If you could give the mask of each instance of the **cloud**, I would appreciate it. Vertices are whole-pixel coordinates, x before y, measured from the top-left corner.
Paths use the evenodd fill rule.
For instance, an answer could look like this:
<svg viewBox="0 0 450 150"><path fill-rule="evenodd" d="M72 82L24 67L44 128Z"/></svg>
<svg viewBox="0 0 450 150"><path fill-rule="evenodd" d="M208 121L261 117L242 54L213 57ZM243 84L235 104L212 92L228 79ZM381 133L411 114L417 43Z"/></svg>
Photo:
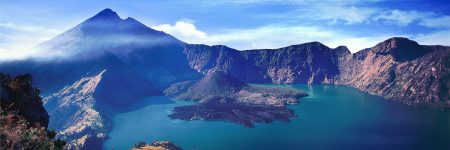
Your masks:
<svg viewBox="0 0 450 150"><path fill-rule="evenodd" d="M381 12L381 13L374 17L373 16L373 20L378 21L384 21L391 24L395 24L399 26L404 26L408 25L413 22L423 18L429 14L420 13L416 11L402 11L395 9L394 10L390 10Z"/></svg>
<svg viewBox="0 0 450 150"><path fill-rule="evenodd" d="M0 23L0 60L7 60L22 59L27 57L31 55L39 54L39 52L31 50L32 47L43 41L47 40L56 35L61 32L60 31L39 26L32 26L18 25L14 23L10 22Z"/></svg>
<svg viewBox="0 0 450 150"><path fill-rule="evenodd" d="M339 32L312 26L303 26L299 25L295 26L275 25L268 25L255 28L245 29L230 29L220 33L208 34L197 29L193 23L179 21L174 25L167 25L167 24L156 26L158 30L163 31L174 36L179 39L188 43L195 44L222 45L226 45L240 50L251 49L276 48L292 45L315 41L321 42L331 47L336 47L342 45L346 45L353 52L366 48L374 46L377 43L395 35L389 35L369 37L362 37L354 36ZM204 33L200 36L195 34L190 34L196 36L186 36L186 34L182 34L179 32L187 32ZM175 25L176 24L184 24L190 28ZM182 31L185 29L189 29L191 30Z"/></svg>
<svg viewBox="0 0 450 150"><path fill-rule="evenodd" d="M281 14L268 14L271 16L277 16L281 18L285 18L290 17L289 19L295 18L299 20L305 20L328 21L333 24L341 22L345 24L356 24L368 22L373 15L378 11L378 8L372 7L367 7L364 5L369 5L376 2L383 1L381 0L323 0L319 1L315 0L240 0L222 1L203 1L204 4L215 6L243 5L270 4L278 4L289 5L295 8L292 12Z"/></svg>
<svg viewBox="0 0 450 150"><path fill-rule="evenodd" d="M338 21L342 21L346 24L355 24L364 23L371 20L370 19L370 18L377 10L373 8L368 7L364 7L336 5L331 5L327 4L325 5L315 5L299 9L295 12L299 18L299 19L322 20L330 21L330 23L334 24L340 22Z"/></svg>
<svg viewBox="0 0 450 150"><path fill-rule="evenodd" d="M417 24L425 27L432 28L446 28L450 28L450 16L446 15L441 15L431 12L408 11L404 11L395 9L393 10L389 10L381 12L376 16L372 18L374 19L372 20L379 21L384 21L388 23L395 24L401 26L406 26L412 23L417 22Z"/></svg>
<svg viewBox="0 0 450 150"><path fill-rule="evenodd" d="M408 11L396 9L389 9L385 7L381 7L377 4L386 0L325 0L321 1L311 0L240 0L222 1L203 1L204 3L216 5L228 5L232 4L237 5L273 4L286 4L298 8L291 12L283 14L276 14L278 15L271 14L270 16L277 16L284 18L303 20L328 21L332 24L340 23L341 22L347 25L366 23L370 23L372 21L379 21L383 23L404 27L413 23L424 27L446 29L450 28L450 16L427 11L408 10Z"/></svg>
<svg viewBox="0 0 450 150"><path fill-rule="evenodd" d="M397 34L389 34L370 36L358 36L334 30L329 30L315 26L304 26L298 25L294 26L276 25L268 25L255 28L243 29L229 29L219 33L208 34L196 28L193 23L179 21L175 24L186 24L192 31L183 31L189 33L193 32L198 33L202 33L201 36L194 34L190 34L196 36L186 36L182 34L176 34L186 28L182 26L171 26L168 28L161 28L157 29L173 35L177 38L188 43L195 44L222 45L226 45L240 50L255 49L280 48L281 47L309 42L318 41L332 48L343 45L348 47L353 53L363 49L373 47L378 43L392 37L406 37L425 45L445 45L450 46L450 38L447 37L450 35L450 29L437 31L429 33L416 35L406 34L399 35Z"/></svg>
<svg viewBox="0 0 450 150"><path fill-rule="evenodd" d="M450 40L449 36L450 34L450 30L441 30L443 31L438 31L427 34L417 35L419 36L414 37L414 39L418 41L420 44L431 45L445 45L450 46Z"/></svg>
<svg viewBox="0 0 450 150"><path fill-rule="evenodd" d="M204 4L213 6L220 5L228 5L232 4L237 5L251 5L265 3L272 3L293 4L302 4L306 5L307 4L311 5L319 3L331 3L334 5L342 5L355 4L368 3L384 1L385 0L323 0L319 1L315 0L201 0L197 2Z"/></svg>
<svg viewBox="0 0 450 150"><path fill-rule="evenodd" d="M435 28L445 28L450 29L450 16L446 15L445 16L441 16L433 18L423 18L422 20L419 24L426 27Z"/></svg>
<svg viewBox="0 0 450 150"><path fill-rule="evenodd" d="M188 39L192 38L196 39L201 38L205 38L207 37L206 33L203 32L198 30L197 29L192 23L184 21L179 21L174 24L176 25L164 24L155 26L151 26L151 28L169 33L174 36L184 39Z"/></svg>

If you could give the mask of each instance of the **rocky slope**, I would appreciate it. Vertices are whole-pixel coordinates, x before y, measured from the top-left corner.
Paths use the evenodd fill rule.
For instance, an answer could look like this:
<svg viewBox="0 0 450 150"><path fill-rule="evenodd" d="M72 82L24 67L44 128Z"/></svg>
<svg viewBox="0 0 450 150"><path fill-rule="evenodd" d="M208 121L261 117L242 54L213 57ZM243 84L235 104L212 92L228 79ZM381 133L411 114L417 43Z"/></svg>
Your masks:
<svg viewBox="0 0 450 150"><path fill-rule="evenodd" d="M67 148L72 149L78 148L95 149L101 149L101 144L111 126L111 118L115 113L127 110L127 106L130 106L147 96L160 95L163 93L152 86L150 82L133 71L129 68L112 54L105 54L94 68L79 80L57 92L44 98L46 107L52 117L50 120L50 126L60 131L58 136L68 140L69 143Z"/></svg>
<svg viewBox="0 0 450 150"><path fill-rule="evenodd" d="M224 120L233 122L244 125L248 127L254 127L254 122L264 122L268 123L275 120L288 121L290 117L294 117L293 111L284 106L288 104L296 103L300 97L306 96L306 93L293 89L277 87L270 87L253 85L249 85L239 80L230 74L222 71L211 72L199 81L184 82L172 85L164 91L168 96L183 100L194 100L200 102L194 105L182 106L177 107L173 110L173 114L169 115L172 119L195 120Z"/></svg>
<svg viewBox="0 0 450 150"><path fill-rule="evenodd" d="M271 83L333 84L351 86L367 92L393 100L412 105L426 106L446 109L450 108L449 89L449 58L450 48L443 46L431 46L419 45L418 43L405 38L399 38L395 37L382 42L371 48L365 49L356 53L352 54L346 47L342 46L332 49L318 42L314 42L290 46L278 49L270 49L238 51L230 48L223 49L217 48L222 46L214 46L194 45L186 46L185 50L190 66L203 73L219 70L229 72L244 82ZM259 76L263 79L257 77L250 79L239 74L239 68L233 67L224 67L234 63L238 60L238 64L243 64L252 68L246 70L247 76ZM219 56L207 51L226 51L229 53L240 53L232 56L237 58L224 58L224 55Z"/></svg>

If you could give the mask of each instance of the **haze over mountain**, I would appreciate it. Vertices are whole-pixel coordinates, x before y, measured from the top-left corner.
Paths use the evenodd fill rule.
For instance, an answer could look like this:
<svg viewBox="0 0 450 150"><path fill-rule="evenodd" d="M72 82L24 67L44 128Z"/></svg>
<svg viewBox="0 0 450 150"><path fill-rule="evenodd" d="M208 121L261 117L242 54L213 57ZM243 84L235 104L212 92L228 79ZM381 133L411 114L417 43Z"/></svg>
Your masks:
<svg viewBox="0 0 450 150"><path fill-rule="evenodd" d="M108 133L112 115L124 108L140 101L147 96L162 95L161 91L175 83L196 80L209 73L224 71L236 78L231 85L244 85L250 82L257 83L293 83L316 84L332 84L349 86L402 103L421 106L427 106L444 109L450 108L450 74L450 48L443 46L425 46L405 38L391 38L376 45L353 54L345 47L330 48L318 42L314 42L273 49L250 50L240 51L224 46L191 45L178 40L172 36L162 32L154 30L131 18L122 19L110 9L106 9L91 18L52 39L41 44L37 47L61 57L44 61L33 59L0 63L0 72L6 72L11 74L30 73L35 77L36 85L41 88L45 96L45 107L50 113L50 126L62 130L60 135L68 139L70 147L98 148ZM210 85L199 81L193 89L205 89ZM222 84L222 79L218 79L213 83ZM215 85L211 88L219 87L223 85Z"/></svg>
<svg viewBox="0 0 450 150"><path fill-rule="evenodd" d="M68 147L99 148L111 123L110 119L114 113L126 110L130 106L147 96L162 95L162 90L170 84L180 81L196 79L201 76L186 64L186 58L182 52L184 43L165 33L151 29L131 18L121 19L112 9L105 9L82 23L48 41L41 44L37 47L56 54L63 54L59 57L43 61L38 57L26 60L5 62L0 64L0 70L13 74L30 73L34 75L36 84L43 89L43 93L45 97L45 106L52 117L49 126L61 131L59 136L64 137L69 141Z"/></svg>

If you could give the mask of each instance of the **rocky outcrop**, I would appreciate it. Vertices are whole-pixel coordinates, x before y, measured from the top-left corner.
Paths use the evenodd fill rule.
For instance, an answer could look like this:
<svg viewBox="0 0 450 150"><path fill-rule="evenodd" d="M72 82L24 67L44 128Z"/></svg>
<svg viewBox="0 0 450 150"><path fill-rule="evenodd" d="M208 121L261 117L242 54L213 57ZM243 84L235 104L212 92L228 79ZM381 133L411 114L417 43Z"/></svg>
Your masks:
<svg viewBox="0 0 450 150"><path fill-rule="evenodd" d="M49 121L49 116L43 106L42 100L40 96L40 90L32 86L32 76L29 74L19 75L13 78L6 74L0 73L0 80L1 84L0 89L0 105L1 109L11 111L17 111L18 115L23 116L28 123L32 126L36 126L47 128Z"/></svg>
<svg viewBox="0 0 450 150"><path fill-rule="evenodd" d="M42 101L40 95L40 90L32 86L32 78L30 74L19 75L13 78L6 74L0 73L0 149L16 150L14 149L32 150L36 149L57 150L62 149L65 144L65 141L58 139L54 141L55 133L52 131L47 130L49 119L49 117L46 111L42 105Z"/></svg>
<svg viewBox="0 0 450 150"><path fill-rule="evenodd" d="M141 142L135 145L132 149L133 150L182 150L181 147L178 146L173 143L174 142L168 141L156 141L150 144L146 144L145 142Z"/></svg>
<svg viewBox="0 0 450 150"><path fill-rule="evenodd" d="M269 87L265 86L249 85L239 80L230 74L222 71L218 71L210 73L199 81L182 82L171 86L165 90L166 95L178 99L199 101L196 105L181 106L177 107L173 110L173 114L169 115L172 119L193 120L224 120L241 124L247 127L254 127L254 122L260 122L269 123L275 120L284 121L289 121L290 118L295 116L292 110L285 107L285 105L297 102L299 98L307 95L306 93L293 89L278 87Z"/></svg>
<svg viewBox="0 0 450 150"><path fill-rule="evenodd" d="M366 92L384 97L388 99L411 105L426 106L445 109L450 108L449 90L449 58L450 48L443 46L429 46L421 45L408 39L395 37L382 42L371 48L368 48L352 54L346 47L342 46L332 49L318 42L314 42L290 46L278 49L272 49L250 50L238 51L230 48L226 48L227 53L237 53L233 56L239 58L239 63L245 66L252 66L252 71L247 71L247 76L257 77L250 79L234 72L236 67L220 67L229 65L231 58L222 58L225 56L211 55L225 50L217 48L222 46L212 46L196 45L186 46L185 50L189 63L195 69L202 73L206 73L219 69L229 72L244 82L271 83L335 84L354 87Z"/></svg>

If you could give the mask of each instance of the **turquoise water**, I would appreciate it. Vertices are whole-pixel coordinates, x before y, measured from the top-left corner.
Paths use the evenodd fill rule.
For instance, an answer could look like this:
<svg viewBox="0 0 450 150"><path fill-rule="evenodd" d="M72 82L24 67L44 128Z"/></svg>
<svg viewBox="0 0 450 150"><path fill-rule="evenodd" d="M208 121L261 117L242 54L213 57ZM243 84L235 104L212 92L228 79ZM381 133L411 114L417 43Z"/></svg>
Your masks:
<svg viewBox="0 0 450 150"><path fill-rule="evenodd" d="M446 112L421 108L412 107L384 100L379 97L360 92L352 88L336 86L316 85L312 86L306 85L284 85L303 90L311 95L301 99L300 104L288 106L295 110L297 117L288 123L280 122L275 122L271 124L256 124L256 128L246 128L240 125L221 121L190 121L172 120L167 117L173 107L193 103L187 102L163 103L172 101L165 97L154 97L150 99L158 102L131 112L123 113L114 117L114 126L104 146L107 150L113 148L117 150L128 149L139 141L171 140L184 149L215 150L227 150L304 149L417 149L450 149L450 112Z"/></svg>

